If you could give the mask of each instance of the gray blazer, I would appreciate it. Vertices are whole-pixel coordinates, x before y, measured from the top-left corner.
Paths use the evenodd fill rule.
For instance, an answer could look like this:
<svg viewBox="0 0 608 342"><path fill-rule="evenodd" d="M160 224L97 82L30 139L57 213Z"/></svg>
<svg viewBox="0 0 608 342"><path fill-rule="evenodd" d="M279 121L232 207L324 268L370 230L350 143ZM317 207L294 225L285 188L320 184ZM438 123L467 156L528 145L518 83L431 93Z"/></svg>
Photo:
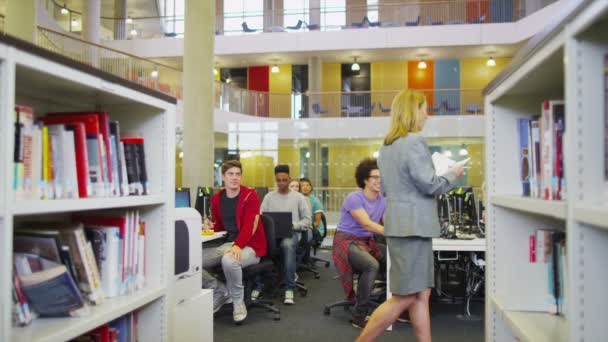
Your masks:
<svg viewBox="0 0 608 342"><path fill-rule="evenodd" d="M384 219L385 229L385 236L402 237L410 236L431 237L438 237L440 232L436 200L435 196L449 191L452 187L456 176L451 173L441 176L436 176L429 148L425 141L419 134L410 133L405 137L399 138L391 145L382 147L379 153L378 164L381 176L382 191L385 192L387 206Z"/></svg>

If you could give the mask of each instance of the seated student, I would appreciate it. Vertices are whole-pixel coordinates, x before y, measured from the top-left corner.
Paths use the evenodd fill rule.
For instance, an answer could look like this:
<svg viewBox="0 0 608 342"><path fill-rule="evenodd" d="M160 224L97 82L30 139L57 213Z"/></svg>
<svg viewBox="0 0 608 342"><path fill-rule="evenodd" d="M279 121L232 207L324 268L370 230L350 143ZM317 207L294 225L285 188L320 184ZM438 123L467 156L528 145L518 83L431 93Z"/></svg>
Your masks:
<svg viewBox="0 0 608 342"><path fill-rule="evenodd" d="M374 234L384 235L384 228L381 222L385 209L385 198L381 195L379 170L375 159L363 159L356 168L355 176L357 184L362 190L351 192L346 198L342 207L340 219L333 242L333 258L348 300L355 302L355 308L351 322L353 326L363 328L370 307L368 302L376 278L381 267L385 262L385 246L375 242ZM359 273L360 275L357 287L356 298L353 289L353 273Z"/></svg>
<svg viewBox="0 0 608 342"><path fill-rule="evenodd" d="M296 192L300 192L300 184L298 180L296 179L292 179L289 184L289 189L292 191Z"/></svg>
<svg viewBox="0 0 608 342"><path fill-rule="evenodd" d="M261 206L261 212L292 212L293 232L292 238L283 238L280 242L280 247L282 252L284 267L285 293L284 304L294 304L294 296L293 291L296 287L295 274L297 265L296 262L296 250L301 232L310 228L311 222L311 211L308 202L304 196L298 192L291 191L288 186L290 181L289 170L289 166L285 165L277 165L274 170L277 190L269 193L265 196ZM263 285L260 277L258 281L257 287L252 293L252 299L256 300L262 290Z"/></svg>
<svg viewBox="0 0 608 342"><path fill-rule="evenodd" d="M236 160L228 160L223 163L221 170L225 188L211 197L211 209L214 231L227 231L226 243L214 248L203 248L203 288L214 289L214 312L218 311L222 305L232 300L233 306L233 318L236 323L241 322L247 317L247 310L244 301L244 288L242 280L242 268L259 263L261 257L266 255L267 244L263 225L259 217L260 203L255 189L241 185L242 173L242 164ZM226 286L212 276L208 271L221 264L226 280Z"/></svg>
<svg viewBox="0 0 608 342"><path fill-rule="evenodd" d="M307 197L310 203L312 215L312 226L313 230L317 230L321 237L324 233L326 228L322 221L322 216L324 212L323 206L319 199L312 195L313 187L311 181L307 178L300 178L299 183L300 192L306 197Z"/></svg>

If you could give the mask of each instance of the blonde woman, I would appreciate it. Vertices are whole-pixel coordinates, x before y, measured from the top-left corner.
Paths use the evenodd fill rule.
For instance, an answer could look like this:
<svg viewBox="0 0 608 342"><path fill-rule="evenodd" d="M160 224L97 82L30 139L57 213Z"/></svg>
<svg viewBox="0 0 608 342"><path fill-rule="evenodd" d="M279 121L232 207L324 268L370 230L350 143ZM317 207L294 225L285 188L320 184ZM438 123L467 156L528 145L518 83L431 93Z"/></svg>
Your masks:
<svg viewBox="0 0 608 342"><path fill-rule="evenodd" d="M424 94L413 90L404 90L394 98L391 108L390 128L384 140L384 145L380 150L378 164L382 178L382 188L386 195L387 207L385 217L385 235L391 264L390 271L390 289L393 296L378 308L374 312L357 341L373 341L407 309L417 341L422 342L431 341L431 332L429 310L430 288L434 286L432 238L439 236L439 224L435 196L448 191L456 179L464 173L464 166L457 164L444 175L436 177L429 148L420 133L427 119L427 104Z"/></svg>

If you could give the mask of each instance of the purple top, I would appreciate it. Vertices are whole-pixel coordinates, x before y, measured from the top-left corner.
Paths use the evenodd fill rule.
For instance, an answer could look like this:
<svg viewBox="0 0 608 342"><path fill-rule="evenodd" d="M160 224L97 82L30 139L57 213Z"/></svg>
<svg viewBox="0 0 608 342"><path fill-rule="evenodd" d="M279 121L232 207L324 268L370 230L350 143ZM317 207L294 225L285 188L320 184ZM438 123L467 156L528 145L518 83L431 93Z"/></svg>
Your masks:
<svg viewBox="0 0 608 342"><path fill-rule="evenodd" d="M351 192L346 198L342 207L340 220L337 227L337 231L348 233L360 237L370 237L374 234L362 227L351 214L351 210L364 209L368 214L371 220L375 222L380 222L384 214L386 206L384 197L380 195L374 200L370 200L365 196L363 190L358 190L360 191Z"/></svg>

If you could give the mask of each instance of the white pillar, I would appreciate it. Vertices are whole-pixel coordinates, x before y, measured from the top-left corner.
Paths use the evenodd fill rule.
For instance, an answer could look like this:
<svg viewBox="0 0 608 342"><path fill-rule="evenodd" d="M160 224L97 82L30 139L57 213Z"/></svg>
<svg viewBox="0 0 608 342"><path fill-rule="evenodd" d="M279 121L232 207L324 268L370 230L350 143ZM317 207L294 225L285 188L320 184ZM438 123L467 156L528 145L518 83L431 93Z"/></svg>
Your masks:
<svg viewBox="0 0 608 342"><path fill-rule="evenodd" d="M183 153L183 186L196 189L196 186L213 186L214 135L213 80L215 25L215 1L185 0L185 23L183 69L183 92L184 114Z"/></svg>
<svg viewBox="0 0 608 342"><path fill-rule="evenodd" d="M100 26L101 4L101 0L84 0L84 7L82 19L82 38L85 40L98 45L100 41ZM92 66L97 67L99 64L98 49L95 47L90 47L87 53L86 60L91 63Z"/></svg>
<svg viewBox="0 0 608 342"><path fill-rule="evenodd" d="M322 63L321 58L317 56L309 57L308 66L308 90L309 94L308 105L308 113L309 117L318 117L319 115L315 113L312 109L312 104L317 104L321 105L322 96L319 94L322 90Z"/></svg>
<svg viewBox="0 0 608 342"><path fill-rule="evenodd" d="M127 13L127 5L126 0L115 0L114 5L114 40L125 40L127 37L127 27L126 23Z"/></svg>

